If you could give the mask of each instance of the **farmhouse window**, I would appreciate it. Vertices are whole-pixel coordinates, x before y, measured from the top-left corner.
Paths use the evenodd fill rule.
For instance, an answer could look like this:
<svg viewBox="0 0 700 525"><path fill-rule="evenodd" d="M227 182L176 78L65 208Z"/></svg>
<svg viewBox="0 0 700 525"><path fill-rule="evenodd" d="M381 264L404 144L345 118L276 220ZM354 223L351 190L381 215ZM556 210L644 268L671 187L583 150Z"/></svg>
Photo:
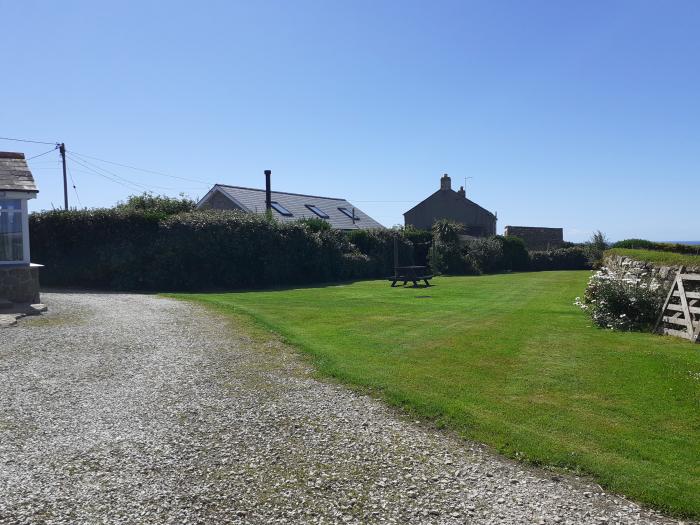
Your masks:
<svg viewBox="0 0 700 525"><path fill-rule="evenodd" d="M0 264L7 264L28 262L29 258L27 206L26 200L20 199L0 199Z"/></svg>
<svg viewBox="0 0 700 525"><path fill-rule="evenodd" d="M324 212L315 205L307 204L305 206L319 217L324 219L328 219L329 215Z"/></svg>

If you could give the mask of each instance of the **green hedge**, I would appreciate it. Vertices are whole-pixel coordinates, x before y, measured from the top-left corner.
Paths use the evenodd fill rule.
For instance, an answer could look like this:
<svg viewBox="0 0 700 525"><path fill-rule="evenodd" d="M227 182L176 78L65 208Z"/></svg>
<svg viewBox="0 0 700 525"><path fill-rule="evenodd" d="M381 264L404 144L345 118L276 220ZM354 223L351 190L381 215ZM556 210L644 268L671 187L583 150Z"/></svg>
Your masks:
<svg viewBox="0 0 700 525"><path fill-rule="evenodd" d="M258 215L224 211L201 211L168 215L159 210L127 208L123 206L110 209L41 212L30 215L32 259L44 265L42 283L49 285L141 290L189 290L247 288L324 282L362 278L386 277L392 273L394 237L398 238L400 261L406 264L413 262L412 244L400 230L357 231L349 235L337 230L320 228L310 222L282 223Z"/></svg>
<svg viewBox="0 0 700 525"><path fill-rule="evenodd" d="M646 239L627 239L613 243L612 248L639 249L670 252L693 255L700 255L700 245L694 245L674 243L663 243L645 240Z"/></svg>
<svg viewBox="0 0 700 525"><path fill-rule="evenodd" d="M523 241L516 237L493 236L464 241L460 240L461 225L446 220L436 222L433 228L433 245L430 255L431 266L436 272L455 275L494 273L512 271L572 270L591 269L591 254L588 246L567 247L553 250L528 252Z"/></svg>
<svg viewBox="0 0 700 525"><path fill-rule="evenodd" d="M545 251L536 251L528 253L530 259L529 266L530 270L534 271L555 270L578 270L591 268L590 255L588 250L583 247L571 247Z"/></svg>

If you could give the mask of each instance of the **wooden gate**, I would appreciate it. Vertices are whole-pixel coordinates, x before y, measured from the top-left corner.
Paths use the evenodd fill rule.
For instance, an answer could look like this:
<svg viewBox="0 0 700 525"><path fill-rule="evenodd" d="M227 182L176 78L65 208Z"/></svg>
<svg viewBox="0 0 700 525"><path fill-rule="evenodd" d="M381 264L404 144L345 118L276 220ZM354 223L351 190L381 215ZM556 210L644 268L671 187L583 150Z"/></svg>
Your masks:
<svg viewBox="0 0 700 525"><path fill-rule="evenodd" d="M665 334L685 338L697 343L700 342L700 274L684 274L682 267L678 273L664 304L662 311L657 322L656 329Z"/></svg>

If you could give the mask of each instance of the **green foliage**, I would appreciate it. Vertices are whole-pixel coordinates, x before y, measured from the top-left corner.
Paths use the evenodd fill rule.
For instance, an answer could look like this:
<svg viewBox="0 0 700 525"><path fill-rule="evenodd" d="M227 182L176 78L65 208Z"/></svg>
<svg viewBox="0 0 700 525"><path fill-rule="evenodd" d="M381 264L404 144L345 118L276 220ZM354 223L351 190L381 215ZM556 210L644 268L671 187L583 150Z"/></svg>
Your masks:
<svg viewBox="0 0 700 525"><path fill-rule="evenodd" d="M300 225L304 226L311 231L316 232L327 231L331 229L330 223L327 221L317 217L311 217L307 218L303 218L296 221Z"/></svg>
<svg viewBox="0 0 700 525"><path fill-rule="evenodd" d="M537 251L529 252L530 261L529 266L532 271L561 270L574 270L587 269L591 267L588 250L584 247L574 247L570 248L562 248L546 251Z"/></svg>
<svg viewBox="0 0 700 525"><path fill-rule="evenodd" d="M592 266L598 266L602 261L604 251L610 246L607 238L601 230L596 230L592 235L589 241L585 246L588 259Z"/></svg>
<svg viewBox="0 0 700 525"><path fill-rule="evenodd" d="M445 219L440 219L433 224L432 230L434 243L449 244L457 243L459 240L459 235L463 233L463 225L459 223Z"/></svg>
<svg viewBox="0 0 700 525"><path fill-rule="evenodd" d="M404 238L413 244L413 262L417 265L429 265L429 255L432 244L432 234L430 231L417 229L411 226L408 226L401 229Z"/></svg>
<svg viewBox="0 0 700 525"><path fill-rule="evenodd" d="M143 194L130 196L125 203L120 203L114 208L126 211L138 211L149 212L157 216L164 217L181 213L193 211L196 205L195 201L188 198L181 194L179 198L174 198L162 195L155 195L145 192Z"/></svg>
<svg viewBox="0 0 700 525"><path fill-rule="evenodd" d="M193 297L231 315L245 313L308 353L321 372L341 381L370 389L390 402L422 418L430 418L473 439L518 459L592 475L604 487L652 505L684 514L700 516L698 385L700 374L700 353L694 345L677 338L599 329L572 304L572 298L583 293L590 271L521 273L474 277L437 277L427 299L411 288L392 288L384 281L363 281L340 287L320 287L246 293L202 294Z"/></svg>
<svg viewBox="0 0 700 525"><path fill-rule="evenodd" d="M353 230L347 233L347 238L356 248L359 252L368 255L370 265L369 276L376 277L386 277L394 273L394 246L395 240L398 251L398 265L409 265L414 263L412 242L403 234L402 229L391 229L383 230L377 229L375 230Z"/></svg>
<svg viewBox="0 0 700 525"><path fill-rule="evenodd" d="M511 271L525 271L529 269L530 264L529 255L525 244L523 240L517 237L511 236L506 237L500 236L495 237L501 242L503 254L503 269Z"/></svg>
<svg viewBox="0 0 700 525"><path fill-rule="evenodd" d="M473 239L467 242L462 250L463 257L466 264L466 268L474 270L466 273L496 273L505 269L504 252L502 238L495 237Z"/></svg>
<svg viewBox="0 0 700 525"><path fill-rule="evenodd" d="M606 269L602 269L591 276L582 301L578 296L575 303L588 313L597 325L604 328L626 331L651 331L663 305L665 292L660 284L649 276L645 275L634 277L620 278Z"/></svg>
<svg viewBox="0 0 700 525"><path fill-rule="evenodd" d="M662 243L650 241L642 239L629 239L625 240L619 241L612 245L612 248L639 249L657 251L662 251L669 252L692 255L700 255L700 245L695 245L667 243Z"/></svg>
<svg viewBox="0 0 700 525"><path fill-rule="evenodd" d="M122 205L115 208L77 211L54 211L31 214L30 219L32 258L44 264L42 283L53 285L119 289L194 290L201 289L259 287L389 276L393 269L393 231L355 233L356 240L361 237L365 242L360 244L367 252L361 253L344 232L323 227L311 222L281 223L259 215L228 211L197 211L164 216L151 210ZM399 243L402 260L411 261L411 242L400 237Z"/></svg>
<svg viewBox="0 0 700 525"><path fill-rule="evenodd" d="M444 219L435 222L432 228L432 246L428 257L429 265L434 272L441 274L448 274L457 275L469 273L473 273L467 263L463 256L460 244L459 237L463 229L462 225L458 223Z"/></svg>
<svg viewBox="0 0 700 525"><path fill-rule="evenodd" d="M433 246L429 257L431 266L435 272L451 275L464 275L515 271L570 270L591 268L588 250L581 247L563 248L541 252L528 252L523 241L516 237L491 236L493 237L471 239L464 241L459 240L458 226L448 221L440 221L433 230Z"/></svg>

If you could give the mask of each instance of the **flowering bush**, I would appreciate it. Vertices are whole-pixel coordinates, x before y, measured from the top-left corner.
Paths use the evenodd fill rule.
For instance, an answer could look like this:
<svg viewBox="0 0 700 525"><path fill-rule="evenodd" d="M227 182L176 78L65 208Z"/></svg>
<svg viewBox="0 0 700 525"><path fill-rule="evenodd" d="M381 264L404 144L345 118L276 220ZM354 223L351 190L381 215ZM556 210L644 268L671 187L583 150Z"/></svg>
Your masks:
<svg viewBox="0 0 700 525"><path fill-rule="evenodd" d="M628 276L620 278L604 267L591 276L583 298L577 297L574 303L587 312L599 327L625 331L643 331L651 329L662 307L664 299L664 290L659 282L646 274L642 274L638 277Z"/></svg>

